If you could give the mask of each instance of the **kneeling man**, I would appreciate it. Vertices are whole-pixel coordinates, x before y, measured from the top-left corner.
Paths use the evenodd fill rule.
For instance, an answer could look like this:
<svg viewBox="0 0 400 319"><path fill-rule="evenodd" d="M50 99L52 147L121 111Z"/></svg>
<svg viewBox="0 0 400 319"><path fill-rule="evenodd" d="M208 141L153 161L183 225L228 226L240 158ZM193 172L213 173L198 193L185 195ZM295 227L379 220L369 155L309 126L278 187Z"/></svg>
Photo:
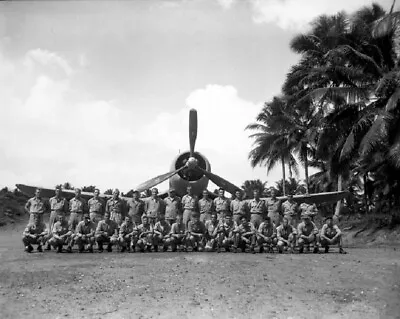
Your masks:
<svg viewBox="0 0 400 319"><path fill-rule="evenodd" d="M203 251L206 233L206 229L204 224L200 221L200 218L199 213L196 212L191 214L191 219L188 223L187 246L189 245L192 247L193 251Z"/></svg>
<svg viewBox="0 0 400 319"><path fill-rule="evenodd" d="M48 234L48 230L45 224L41 220L40 215L36 213L32 215L33 219L33 222L28 224L24 230L22 240L25 246L25 252L31 253L34 249L32 245L37 245L37 251L41 252L43 251L42 246L45 242L45 240Z"/></svg>
<svg viewBox="0 0 400 319"><path fill-rule="evenodd" d="M233 247L233 251L236 252L237 248L240 248L244 253L246 249L246 247L250 247L250 252L254 254L255 252L254 248L255 246L256 234L256 230L254 226L251 222L248 222L247 217L243 216L242 216L241 220L241 224L233 231L237 234L235 234L235 242Z"/></svg>
<svg viewBox="0 0 400 319"><path fill-rule="evenodd" d="M271 218L270 217L266 217L264 221L260 225L256 236L257 238L257 242L259 246L259 251L260 253L264 252L264 245L268 246L267 247L268 252L273 252L273 247L277 244L276 231L275 225L271 222Z"/></svg>
<svg viewBox="0 0 400 319"><path fill-rule="evenodd" d="M171 245L172 252L178 251L177 250L178 246L180 251L181 250L186 250L186 228L183 222L183 218L180 214L176 216L176 222L172 224L171 228L170 235L166 240L166 246Z"/></svg>
<svg viewBox="0 0 400 319"><path fill-rule="evenodd" d="M277 237L278 243L277 241L278 252L283 254L283 250L287 248L285 247L290 247L290 252L293 253L296 240L296 232L295 228L291 225L290 226L289 221L287 217L284 217L281 225L277 227L276 232L277 230Z"/></svg>
<svg viewBox="0 0 400 319"><path fill-rule="evenodd" d="M141 252L145 252L145 248L148 252L151 252L151 246L153 245L154 241L154 230L153 226L150 222L148 217L144 215L142 218L142 224L138 227L139 239L137 243L138 246Z"/></svg>
<svg viewBox="0 0 400 319"><path fill-rule="evenodd" d="M138 239L138 230L136 226L132 221L131 217L130 216L126 216L124 221L121 225L119 232L119 236L118 240L121 247L121 253L126 251L126 250L130 251L132 248L132 252L135 252L135 247L137 243Z"/></svg>
<svg viewBox="0 0 400 319"><path fill-rule="evenodd" d="M104 220L102 220L98 223L95 234L95 238L98 244L99 252L103 252L103 244L106 243L108 244L107 249L108 252L112 252L112 247L113 245L118 243L118 224L114 221L110 219L110 214L111 213L107 212L104 215Z"/></svg>
<svg viewBox="0 0 400 319"><path fill-rule="evenodd" d="M78 246L78 250L81 254L84 250L86 244L87 246L87 251L93 253L93 247L95 239L94 237L95 235L96 228L95 223L90 220L90 215L86 213L83 216L83 221L79 222L76 228L76 232L74 237L74 241Z"/></svg>
<svg viewBox="0 0 400 319"><path fill-rule="evenodd" d="M166 240L169 236L171 230L171 226L170 225L165 219L165 214L161 213L159 216L158 220L154 226L154 251L158 252L158 247L159 245L163 245L163 252L167 251L168 247Z"/></svg>
<svg viewBox="0 0 400 319"><path fill-rule="evenodd" d="M347 253L343 250L342 245L342 240L341 231L338 227L337 225L334 225L332 217L328 217L325 219L325 223L322 228L320 238L321 236L321 246L325 248L325 253L328 253L330 244L331 245L333 245L337 244L339 248L339 253L343 254Z"/></svg>
<svg viewBox="0 0 400 319"><path fill-rule="evenodd" d="M313 244L314 246L313 253L318 253L319 251L319 233L318 229L314 223L311 220L310 216L307 214L303 214L301 217L303 221L298 225L297 234L298 232L298 237L299 253L303 253L304 249L304 245L309 245Z"/></svg>
<svg viewBox="0 0 400 319"><path fill-rule="evenodd" d="M73 233L70 226L67 221L63 215L58 215L57 220L54 224L52 228L52 237L49 241L50 245L57 249L57 253L61 253L63 248L63 245L67 245L69 246L71 242Z"/></svg>

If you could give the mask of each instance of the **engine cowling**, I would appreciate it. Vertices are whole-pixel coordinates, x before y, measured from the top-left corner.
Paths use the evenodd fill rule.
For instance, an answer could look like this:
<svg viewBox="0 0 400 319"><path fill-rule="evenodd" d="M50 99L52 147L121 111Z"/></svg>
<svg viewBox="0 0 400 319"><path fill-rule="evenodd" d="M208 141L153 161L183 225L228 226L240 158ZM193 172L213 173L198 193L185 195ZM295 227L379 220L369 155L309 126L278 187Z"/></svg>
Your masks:
<svg viewBox="0 0 400 319"><path fill-rule="evenodd" d="M193 193L200 196L203 190L207 188L209 180L202 172L187 167L169 179L170 188L174 188L176 192L180 197L186 194L186 189L188 185L192 186ZM171 166L171 170L175 170L187 164L188 161L193 161L190 156L190 152L187 151L178 155L173 161ZM203 170L211 171L211 167L209 162L205 156L198 152L194 152L194 156L193 156L196 161L196 165L200 166Z"/></svg>

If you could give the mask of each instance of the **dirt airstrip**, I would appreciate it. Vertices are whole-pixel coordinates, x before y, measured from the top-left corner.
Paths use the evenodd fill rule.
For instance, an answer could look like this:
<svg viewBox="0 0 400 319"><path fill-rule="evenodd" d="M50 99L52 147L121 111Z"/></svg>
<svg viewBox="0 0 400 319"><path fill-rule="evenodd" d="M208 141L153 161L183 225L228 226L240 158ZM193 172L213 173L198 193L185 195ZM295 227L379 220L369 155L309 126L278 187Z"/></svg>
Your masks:
<svg viewBox="0 0 400 319"><path fill-rule="evenodd" d="M400 318L400 250L395 247L366 248L348 249L349 254L340 256L335 248L331 254L310 254L301 255L209 253L137 253L131 254L115 252L110 253L58 254L52 252L25 254L20 239L23 224L0 230L0 319L15 318L363 318Z"/></svg>

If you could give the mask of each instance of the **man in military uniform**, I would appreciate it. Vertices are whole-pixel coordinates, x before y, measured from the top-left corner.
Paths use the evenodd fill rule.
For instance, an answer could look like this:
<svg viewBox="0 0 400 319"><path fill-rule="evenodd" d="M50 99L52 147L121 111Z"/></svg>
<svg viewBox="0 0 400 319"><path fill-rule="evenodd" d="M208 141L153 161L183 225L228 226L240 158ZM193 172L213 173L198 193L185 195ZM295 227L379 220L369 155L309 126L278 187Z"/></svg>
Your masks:
<svg viewBox="0 0 400 319"><path fill-rule="evenodd" d="M112 198L111 198L107 201L105 209L105 212L108 212L110 215L110 219L116 222L119 227L122 223L124 219L125 215L125 204L122 198L118 197L120 193L118 189L113 190Z"/></svg>
<svg viewBox="0 0 400 319"><path fill-rule="evenodd" d="M249 200L248 204L250 212L250 221L254 226L257 230L259 226L263 221L266 215L267 209L266 205L265 200L264 200L260 198L260 194L258 190L254 190L253 193L254 198L250 200Z"/></svg>
<svg viewBox="0 0 400 319"><path fill-rule="evenodd" d="M234 222L239 223L242 216L247 216L247 211L246 213L247 208L246 201L242 199L242 192L238 189L235 193L235 197L230 203L230 210L231 210Z"/></svg>
<svg viewBox="0 0 400 319"><path fill-rule="evenodd" d="M233 248L233 252L237 252L237 248L240 248L244 253L247 246L250 248L250 252L254 254L255 253L254 246L255 248L256 236L256 230L254 226L251 222L248 222L247 218L248 217L244 216L241 219L241 223L234 231L235 236Z"/></svg>
<svg viewBox="0 0 400 319"><path fill-rule="evenodd" d="M26 204L25 206L25 210L30 216L29 223L33 224L35 214L37 214L40 219L41 222L43 222L43 218L44 214L50 211L50 207L48 201L42 198L41 195L41 190L42 189L38 188L35 191L35 196L29 199Z"/></svg>
<svg viewBox="0 0 400 319"><path fill-rule="evenodd" d="M289 194L286 201L282 204L282 208L283 214L288 220L289 224L296 228L298 223L298 205L293 199L293 195Z"/></svg>
<svg viewBox="0 0 400 319"><path fill-rule="evenodd" d="M256 237L257 237L257 242L260 248L259 251L260 253L264 252L264 245L266 245L268 249L268 252L273 252L273 248L277 243L276 232L276 228L274 224L271 220L267 215L264 222L260 224Z"/></svg>
<svg viewBox="0 0 400 319"><path fill-rule="evenodd" d="M168 247L166 240L169 236L171 230L171 226L170 225L165 219L165 214L160 214L159 219L154 226L154 251L157 252L158 250L158 246L163 245L163 252L167 251Z"/></svg>
<svg viewBox="0 0 400 319"><path fill-rule="evenodd" d="M83 214L87 211L87 207L86 202L82 197L81 199L81 189L77 188L75 190L75 197L70 200L69 204L70 216L69 223L72 227L72 229L74 232L77 225L77 224L83 220Z"/></svg>
<svg viewBox="0 0 400 319"><path fill-rule="evenodd" d="M209 199L209 194L207 189L204 189L202 193L202 197L198 202L198 208L200 215L200 221L204 223L206 222L206 221L211 219L211 215L214 211L214 205L213 201L210 197Z"/></svg>
<svg viewBox="0 0 400 319"><path fill-rule="evenodd" d="M169 196L164 199L165 205L165 220L171 225L175 222L177 215L181 214L181 199L176 194L175 189L171 188L169 191Z"/></svg>
<svg viewBox="0 0 400 319"><path fill-rule="evenodd" d="M320 234L321 246L325 248L325 253L329 253L329 246L337 244L339 249L339 253L344 254L346 253L342 247L342 240L341 231L338 226L333 223L333 219L332 217L329 217L325 218L325 223L322 228Z"/></svg>
<svg viewBox="0 0 400 319"><path fill-rule="evenodd" d="M70 229L70 227L64 215L61 214L57 216L57 220L54 224L52 228L52 236L50 240L49 239L49 244L53 246L56 250L57 248L57 253L61 253L63 248L63 245L70 245L72 238L73 233Z"/></svg>
<svg viewBox="0 0 400 319"><path fill-rule="evenodd" d="M49 203L50 209L51 211L49 221L48 229L49 235L49 239L46 250L51 250L50 239L53 235L53 226L58 219L59 216L66 217L68 213L68 203L66 199L62 197L62 193L60 185L55 188L55 196L51 198L50 197Z"/></svg>
<svg viewBox="0 0 400 319"><path fill-rule="evenodd" d="M45 224L41 221L42 219L38 213L32 215L33 222L31 223L29 222L25 229L23 233L22 240L25 247L25 251L29 253L35 249L31 246L36 244L38 253L43 251L42 246L48 234L48 230Z"/></svg>
<svg viewBox="0 0 400 319"><path fill-rule="evenodd" d="M234 231L237 227L237 223L233 221L232 216L228 214L228 215L225 216L224 220L220 222L217 228L217 237L218 247L217 252L220 252L222 247L223 248L228 252L230 251L230 247L234 244Z"/></svg>
<svg viewBox="0 0 400 319"><path fill-rule="evenodd" d="M319 250L319 233L318 229L314 223L313 223L308 215L309 214L304 214L301 216L303 221L298 225L297 232L298 239L299 253L303 253L304 249L304 245L308 245L313 244L314 248L313 252L318 254Z"/></svg>
<svg viewBox="0 0 400 319"><path fill-rule="evenodd" d="M290 252L293 253L296 240L296 229L291 225L289 223L288 218L284 217L281 225L277 227L276 232L277 230L277 237L278 243L277 241L278 252L282 254L285 247L290 247Z"/></svg>
<svg viewBox="0 0 400 319"><path fill-rule="evenodd" d="M149 252L151 252L151 248L154 243L154 230L153 225L149 222L149 218L147 216L143 216L142 219L142 223L138 228L139 238L137 244L141 252L145 252L146 249Z"/></svg>
<svg viewBox="0 0 400 319"><path fill-rule="evenodd" d="M281 206L282 204L280 200L276 197L276 193L275 189L272 189L271 192L271 197L270 197L266 199L266 203L268 214L268 216L274 224L276 228L280 225L281 221Z"/></svg>
<svg viewBox="0 0 400 319"><path fill-rule="evenodd" d="M198 201L197 196L193 195L192 188L190 185L187 188L187 194L182 197L182 202L183 218L183 222L186 228L188 227L188 223L191 218L192 214L198 209Z"/></svg>
<svg viewBox="0 0 400 319"><path fill-rule="evenodd" d="M226 214L230 214L230 201L225 196L225 191L223 188L219 188L218 193L218 197L214 199L214 206L218 216L218 220L223 220Z"/></svg>
<svg viewBox="0 0 400 319"><path fill-rule="evenodd" d="M99 252L103 252L103 244L106 243L108 244L107 249L108 252L112 252L112 246L118 243L118 224L114 221L110 219L110 213L106 211L104 215L104 220L101 220L98 224L95 233L95 239L98 244Z"/></svg>
<svg viewBox="0 0 400 319"><path fill-rule="evenodd" d="M91 221L97 226L98 222L103 219L103 216L105 208L103 200L99 197L100 191L99 189L95 189L93 196L90 200L89 198L88 204L89 212Z"/></svg>
<svg viewBox="0 0 400 319"><path fill-rule="evenodd" d="M130 216L126 216L124 221L121 225L119 231L119 238L118 238L122 253L126 251L126 250L130 251L132 248L132 252L135 252L135 247L137 243L138 239L138 230L136 224L132 222L131 218Z"/></svg>
<svg viewBox="0 0 400 319"><path fill-rule="evenodd" d="M145 204L140 198L140 194L137 190L133 192L133 197L132 199L128 199L127 203L128 209L128 214L131 218L132 222L136 224L137 226L141 224L142 220L141 219L144 213L144 208Z"/></svg>
<svg viewBox="0 0 400 319"><path fill-rule="evenodd" d="M159 197L158 196L158 189L154 187L151 191L151 197L145 201L145 209L146 215L150 223L154 226L160 214L165 214L165 204L163 200Z"/></svg>
<svg viewBox="0 0 400 319"><path fill-rule="evenodd" d="M192 214L191 219L188 223L187 238L187 243L186 241L187 247L191 246L193 251L203 251L204 247L205 238L206 234L206 230L205 225L201 222L199 218L200 218L199 213L195 212L193 213Z"/></svg>
<svg viewBox="0 0 400 319"><path fill-rule="evenodd" d="M177 215L176 222L172 224L169 238L166 239L166 245L170 245L171 247L172 252L178 251L177 250L178 246L180 251L181 250L186 250L186 228L183 222L183 218L182 215Z"/></svg>
<svg viewBox="0 0 400 319"><path fill-rule="evenodd" d="M87 245L87 251L93 253L93 247L95 240L96 225L90 220L90 216L88 213L84 213L83 217L83 221L79 222L76 228L76 232L74 238L74 242L78 245L78 249L79 253L83 252L85 247L83 246Z"/></svg>
<svg viewBox="0 0 400 319"><path fill-rule="evenodd" d="M218 243L217 238L217 234L219 222L217 217L217 213L215 212L211 214L211 219L206 221L205 223L206 235L206 241L207 239L205 250L208 251L214 251L216 248Z"/></svg>

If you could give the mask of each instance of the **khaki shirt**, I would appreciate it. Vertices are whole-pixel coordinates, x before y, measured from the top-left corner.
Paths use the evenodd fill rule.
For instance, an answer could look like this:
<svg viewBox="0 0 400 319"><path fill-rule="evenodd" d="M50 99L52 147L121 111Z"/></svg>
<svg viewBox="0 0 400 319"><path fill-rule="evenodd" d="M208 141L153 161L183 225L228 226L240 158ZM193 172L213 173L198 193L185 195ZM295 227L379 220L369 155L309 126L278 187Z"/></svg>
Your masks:
<svg viewBox="0 0 400 319"><path fill-rule="evenodd" d="M42 214L49 211L50 209L50 207L48 201L42 198L38 198L34 197L28 200L25 206L25 209L31 214Z"/></svg>
<svg viewBox="0 0 400 319"><path fill-rule="evenodd" d="M124 201L120 198L119 197L116 199L111 198L106 202L105 212L107 212L111 214L112 212L119 213L123 215L124 215L125 211L125 205Z"/></svg>
<svg viewBox="0 0 400 319"><path fill-rule="evenodd" d="M224 212L229 211L230 207L230 203L229 199L225 198L226 197L222 198L218 197L214 199L214 202L215 210L218 214L220 212Z"/></svg>
<svg viewBox="0 0 400 319"><path fill-rule="evenodd" d="M241 234L243 234L249 232L255 232L255 228L253 224L254 223L249 222L245 225L241 224L237 227L237 231Z"/></svg>
<svg viewBox="0 0 400 319"><path fill-rule="evenodd" d="M246 215L246 207L247 209L246 201L244 200L240 200L236 198L230 202L230 209L233 215Z"/></svg>
<svg viewBox="0 0 400 319"><path fill-rule="evenodd" d="M36 235L40 235L41 233L45 233L46 236L48 234L48 230L46 225L43 223L39 223L38 227L34 224L28 224L25 229L23 233L23 235L29 235L27 234Z"/></svg>
<svg viewBox="0 0 400 319"><path fill-rule="evenodd" d="M68 203L66 199L64 198L58 197L58 198L54 196L55 197L50 198L49 203L51 211L53 211L59 213L68 213Z"/></svg>
<svg viewBox="0 0 400 319"><path fill-rule="evenodd" d="M196 196L187 194L182 197L182 206L183 210L196 210L198 205L198 200Z"/></svg>
<svg viewBox="0 0 400 319"><path fill-rule="evenodd" d="M157 221L154 226L154 230L158 232L162 235L165 236L169 234L171 230L171 229L170 225L167 222L163 221L165 222Z"/></svg>
<svg viewBox="0 0 400 319"><path fill-rule="evenodd" d="M258 230L259 233L267 237L275 237L276 235L276 229L273 223L271 221L267 226L267 223L263 222L262 222L259 227Z"/></svg>
<svg viewBox="0 0 400 319"><path fill-rule="evenodd" d="M326 224L324 224L321 230L321 236L327 237L327 238L331 239L337 235L337 234L341 234L341 232L337 225L332 225L332 227L328 227L328 225Z"/></svg>
<svg viewBox="0 0 400 319"><path fill-rule="evenodd" d="M231 223L228 224L228 223L220 221L220 222L218 226L219 228L221 227L225 229L225 231L229 233L238 227L235 221L232 220Z"/></svg>
<svg viewBox="0 0 400 319"><path fill-rule="evenodd" d="M173 223L172 227L171 225L171 229L170 233L173 234L185 234L185 227L184 223L179 223L181 224L175 223Z"/></svg>
<svg viewBox="0 0 400 319"><path fill-rule="evenodd" d="M200 221L189 221L188 226L188 230L189 232L205 234L206 232L205 224Z"/></svg>
<svg viewBox="0 0 400 319"><path fill-rule="evenodd" d="M88 203L89 213L95 213L103 215L104 213L104 209L105 209L103 200L99 198L96 198L92 197L94 198L89 199Z"/></svg>
<svg viewBox="0 0 400 319"><path fill-rule="evenodd" d="M205 224L206 232L207 230L208 235L213 236L215 231L217 228L219 224L218 219L214 224L212 220L207 220Z"/></svg>
<svg viewBox="0 0 400 319"><path fill-rule="evenodd" d="M54 223L52 230L52 234L54 235L61 236L69 232L70 230L70 226L68 222L66 221L62 221L64 222L56 221L58 222Z"/></svg>
<svg viewBox="0 0 400 319"><path fill-rule="evenodd" d="M85 210L86 212L86 201L82 198L75 198L75 197L71 199L69 203L69 209L71 213L83 213Z"/></svg>
<svg viewBox="0 0 400 319"><path fill-rule="evenodd" d="M128 215L132 217L133 216L137 216L141 217L142 216L144 212L144 208L145 204L142 200L138 199L139 200L133 200L135 199L131 198L129 200L128 198L127 204L129 211L128 210Z"/></svg>
<svg viewBox="0 0 400 319"><path fill-rule="evenodd" d="M250 200L248 205L249 205L250 214L265 214L267 210L267 209L265 201L266 200L260 199L258 201L255 199L251 199L253 200Z"/></svg>
<svg viewBox="0 0 400 319"><path fill-rule="evenodd" d="M133 222L127 223L128 222L123 222L120 227L119 234L121 236L125 236L129 234L130 234L136 230L137 232L137 229L136 224L132 223Z"/></svg>
<svg viewBox="0 0 400 319"><path fill-rule="evenodd" d="M151 223L150 223L146 225L142 224L138 226L138 230L140 235L143 233L148 232L152 232L154 228L153 227Z"/></svg>
<svg viewBox="0 0 400 319"><path fill-rule="evenodd" d="M296 234L296 230L291 225L287 225L285 228L284 225L279 225L276 230L277 232L277 236L278 240L281 239L289 240L288 239L290 234Z"/></svg>
<svg viewBox="0 0 400 319"><path fill-rule="evenodd" d="M266 207L267 205L268 216L270 216L280 212L282 204L280 200L276 198L274 200L272 197L265 199Z"/></svg>
<svg viewBox="0 0 400 319"><path fill-rule="evenodd" d="M102 234L102 232L106 232L107 234L107 236L111 236L115 234L117 229L118 229L118 225L115 221L109 220L107 223L105 220L101 220L98 224L96 230L96 234Z"/></svg>
<svg viewBox="0 0 400 319"><path fill-rule="evenodd" d="M164 199L165 207L165 218L168 219L175 219L178 214L180 213L181 209L181 201L180 197L176 196L174 198L170 197L168 197Z"/></svg>
<svg viewBox="0 0 400 319"><path fill-rule="evenodd" d="M76 233L77 235L81 235L94 236L96 227L94 223L90 221L85 226L85 221L80 221L82 222L79 222L76 228Z"/></svg>
<svg viewBox="0 0 400 319"><path fill-rule="evenodd" d="M208 198L208 199L203 198L198 201L198 206L200 214L207 213L212 213L214 210L214 204L212 199Z"/></svg>
<svg viewBox="0 0 400 319"><path fill-rule="evenodd" d="M306 236L310 236L311 234L315 234L314 235L319 233L318 229L314 223L312 222L311 221L308 225L303 222L301 222L298 226L297 233L298 231L298 236L304 235Z"/></svg>
<svg viewBox="0 0 400 319"><path fill-rule="evenodd" d="M285 215L289 215L293 216L297 215L298 206L299 205L295 202L290 203L287 199L282 205L283 214Z"/></svg>
<svg viewBox="0 0 400 319"><path fill-rule="evenodd" d="M146 215L153 218L157 217L160 214L165 212L165 205L164 201L160 198L159 197L155 198L151 198L151 196L145 203L145 207Z"/></svg>

